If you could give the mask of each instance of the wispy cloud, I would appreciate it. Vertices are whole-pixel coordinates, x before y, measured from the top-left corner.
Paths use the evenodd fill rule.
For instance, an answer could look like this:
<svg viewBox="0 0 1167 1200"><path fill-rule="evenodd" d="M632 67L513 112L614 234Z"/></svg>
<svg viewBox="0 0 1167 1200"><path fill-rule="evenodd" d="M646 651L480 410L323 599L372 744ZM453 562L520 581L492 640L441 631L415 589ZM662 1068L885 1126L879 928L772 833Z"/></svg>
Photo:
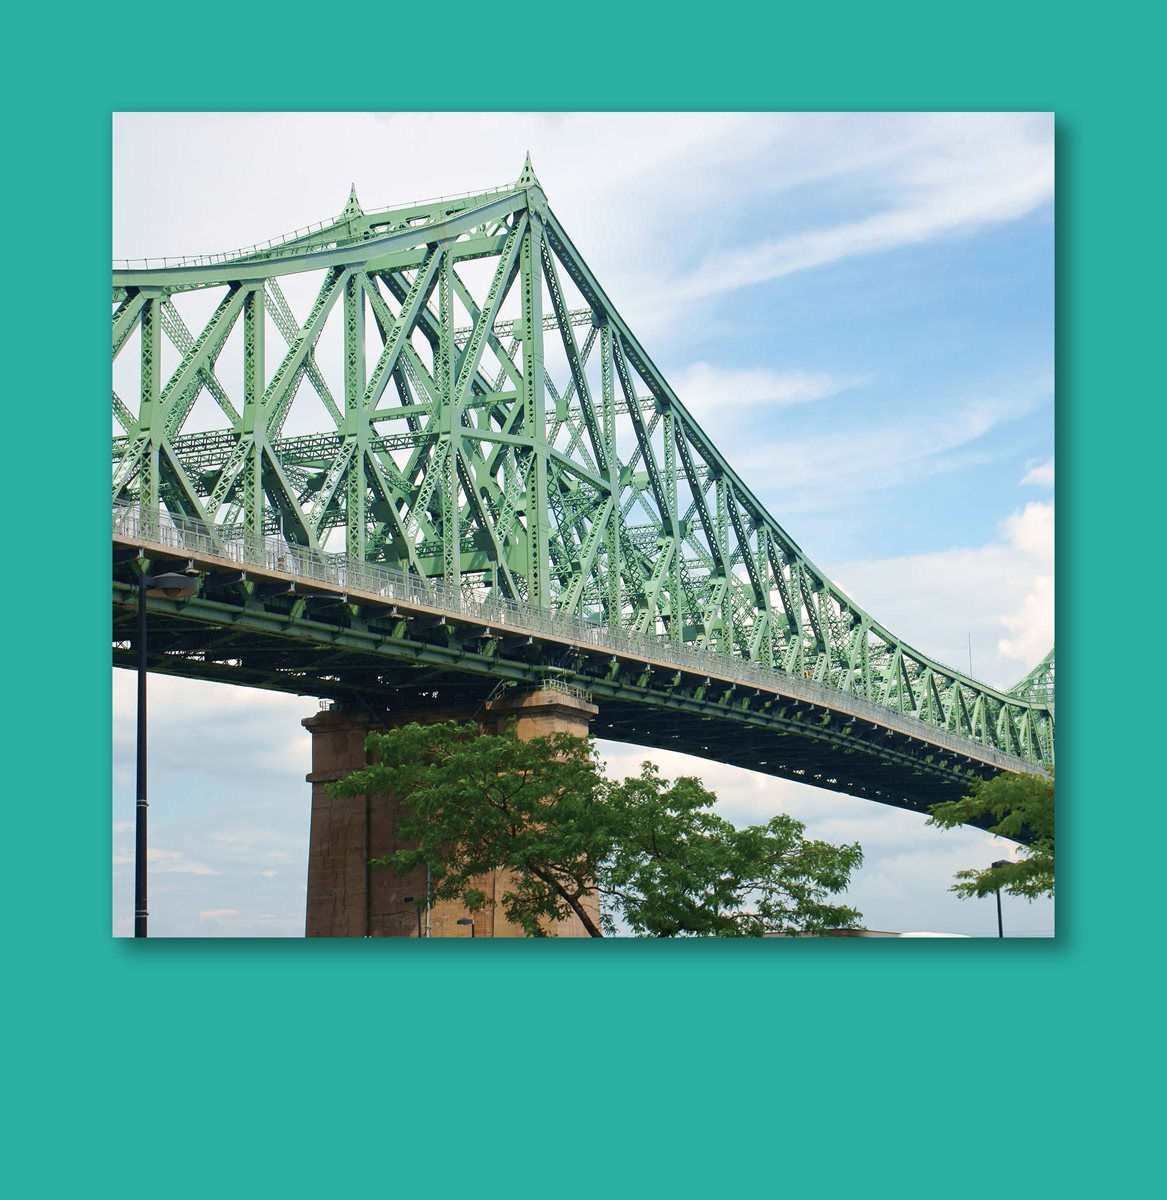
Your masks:
<svg viewBox="0 0 1167 1200"><path fill-rule="evenodd" d="M887 156L864 164L852 181L876 211L763 240L708 259L670 289L679 298L697 298L771 280L852 257L936 239L974 232L984 227L1025 216L1054 195L1053 118L1045 117L972 114L938 114L924 118Z"/></svg>
<svg viewBox="0 0 1167 1200"><path fill-rule="evenodd" d="M999 687L1011 686L1047 652L1054 639L1054 505L1034 502L1011 514L1001 525L999 537L983 545L915 555L856 561L837 565L828 573L859 605L876 614L885 626L921 651L957 669L968 669L969 637L973 647L973 675ZM927 586L905 586L905 581L927 581Z"/></svg>
<svg viewBox="0 0 1167 1200"><path fill-rule="evenodd" d="M777 114L699 113L343 114L116 114L114 122L114 254L118 257L228 250L333 215L341 209L351 179L368 209L513 181L529 148L552 207L614 301L643 339L675 333L679 305L861 254L968 233L1027 214L1053 195L1053 120L1050 114L1003 113ZM188 183L185 206L163 208L148 200L175 173ZM797 201L811 185L835 202L806 218ZM230 160L238 203L219 204L222 164ZM687 248L715 242L727 247L687 268L682 264ZM316 150L311 172L298 170L298 150L308 140ZM408 176L400 171L400 157L377 150L403 144L410 145ZM742 234L761 225L782 234L748 242ZM459 142L458 156L445 152L452 135Z"/></svg>
<svg viewBox="0 0 1167 1200"><path fill-rule="evenodd" d="M723 367L704 361L699 361L675 373L671 381L675 391L691 414L700 421L715 419L721 413L744 406L763 408L782 408L816 402L833 396L866 380L866 376L842 376L829 373L796 370L781 371L760 367Z"/></svg>
<svg viewBox="0 0 1167 1200"><path fill-rule="evenodd" d="M1022 478L1021 484L1026 485L1053 488L1055 481L1055 463L1053 457L1044 463L1032 467Z"/></svg>
<svg viewBox="0 0 1167 1200"><path fill-rule="evenodd" d="M200 876L209 876L220 875L219 871L205 863L186 859L181 852L168 850L154 847L147 850L147 862L156 873L163 874L186 874ZM114 850L113 861L114 865L130 865L136 860L132 847L118 846Z"/></svg>
<svg viewBox="0 0 1167 1200"><path fill-rule="evenodd" d="M755 434L749 444L725 447L736 469L747 481L754 477L768 481L758 489L761 499L771 502L776 515L808 510L821 511L825 503L855 505L857 497L967 466L973 445L999 426L1020 419L1051 399L1052 387L1047 376L1009 384L980 396L945 396L942 404L901 404L859 422L846 422L825 432L766 441Z"/></svg>
<svg viewBox="0 0 1167 1200"><path fill-rule="evenodd" d="M860 842L865 860L852 879L845 901L860 909L869 928L891 930L930 930L990 936L996 933L993 907L962 902L947 890L956 871L1016 854L1013 844L968 826L946 832L927 825L922 815L672 752L654 751L650 754L667 778L695 774L718 798L715 811L738 826L763 822L783 811L805 824L807 837L837 844ZM602 740L598 746L613 778L635 773L648 751ZM1040 900L1015 912L1015 929L1053 932L1053 902Z"/></svg>
<svg viewBox="0 0 1167 1200"><path fill-rule="evenodd" d="M266 865L276 864L284 865L299 861L302 857L303 849L299 839L283 831L257 827L242 827L235 829L220 829L211 833L211 841L217 852L241 861L261 862Z"/></svg>
<svg viewBox="0 0 1167 1200"><path fill-rule="evenodd" d="M995 457L1004 438L987 435L1051 397L1048 379L961 395L938 379L936 396L902 403L839 394L866 382L835 369L853 358L767 359L765 345L719 366L711 341L692 341L699 304L705 333L762 297L760 285L782 279L784 295L829 284L825 267L909 247L966 237L1035 212L1053 195L1053 120L1042 114L130 114L114 122L114 253L118 256L226 250L339 212L351 179L368 208L513 180L529 147L555 213L649 353L669 369L681 398L775 515L845 506L853 512L902 483L949 473ZM189 853L151 852L151 871L170 876L158 896L157 927L195 936L302 935L307 822L308 737L298 721L315 707L312 701L157 677L151 683L159 773L174 768L172 826L157 833ZM972 629L977 674L1010 684L1047 649L1043 629L1052 629L1052 557L1041 550L1053 526L1051 516L1019 509L987 544L839 566L840 582L899 634L941 659L962 663ZM952 869L1003 855L978 831L926 831L920 817L705 762L650 753L670 774L698 774L722 796L721 811L744 824L785 808L807 822L810 836L862 841L869 856L854 892L872 923L887 928L966 928L979 910L946 895ZM115 742L124 804L132 763L132 675L115 671ZM159 206L150 200L176 174L188 181L184 206ZM119 846L117 878L126 912L132 851ZM725 396L750 409L748 422L719 421ZM1025 486L1052 486L1052 460L1047 484L1043 465L1026 464ZM889 379L893 364L864 348L861 361ZM237 182L232 205L219 203L226 171ZM307 140L318 149L309 171L295 151ZM651 752L621 747L631 770ZM409 145L408 172L386 149ZM933 917L920 914L921 897L938 897ZM338 344L329 346L328 369L341 370ZM292 302L298 315L312 306L310 295Z"/></svg>

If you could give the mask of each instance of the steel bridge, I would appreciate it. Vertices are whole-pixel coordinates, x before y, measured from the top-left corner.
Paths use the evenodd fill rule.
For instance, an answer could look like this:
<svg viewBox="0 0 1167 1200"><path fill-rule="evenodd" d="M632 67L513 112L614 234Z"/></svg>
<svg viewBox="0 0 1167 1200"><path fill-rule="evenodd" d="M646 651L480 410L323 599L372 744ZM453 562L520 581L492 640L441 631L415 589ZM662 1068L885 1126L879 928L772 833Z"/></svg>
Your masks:
<svg viewBox="0 0 1167 1200"><path fill-rule="evenodd" d="M1054 762L1054 651L1011 692L997 691L914 650L850 600L797 546L713 445L616 310L553 213L528 160L518 181L502 188L366 214L353 191L339 218L232 254L114 264L113 611L115 664L133 665L135 572L164 563L199 576L197 596L150 599L151 669L321 697L373 713L478 704L500 685L556 680L588 689L600 707L597 736L690 753L915 810L960 793L974 775L1048 769Z"/></svg>

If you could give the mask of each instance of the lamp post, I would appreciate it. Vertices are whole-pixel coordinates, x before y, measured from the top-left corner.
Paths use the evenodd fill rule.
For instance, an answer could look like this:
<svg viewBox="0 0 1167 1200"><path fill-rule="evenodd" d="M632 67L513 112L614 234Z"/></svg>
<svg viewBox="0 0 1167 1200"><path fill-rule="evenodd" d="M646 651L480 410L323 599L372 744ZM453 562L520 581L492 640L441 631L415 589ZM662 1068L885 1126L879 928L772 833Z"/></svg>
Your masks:
<svg viewBox="0 0 1167 1200"><path fill-rule="evenodd" d="M475 938L475 924L472 918L459 918L455 923L459 925L470 925L470 937Z"/></svg>
<svg viewBox="0 0 1167 1200"><path fill-rule="evenodd" d="M999 938L1004 938L1000 889L998 886L995 890L996 894L996 899L998 923L998 934ZM991 865L992 869L996 869L1012 865L1009 860L996 860Z"/></svg>
<svg viewBox="0 0 1167 1200"><path fill-rule="evenodd" d="M198 579L185 574L167 573L152 576L143 571L139 577L138 600L137 667L136 813L135 868L135 901L134 938L147 938L147 634L146 600L148 595L175 599L189 597L198 591Z"/></svg>

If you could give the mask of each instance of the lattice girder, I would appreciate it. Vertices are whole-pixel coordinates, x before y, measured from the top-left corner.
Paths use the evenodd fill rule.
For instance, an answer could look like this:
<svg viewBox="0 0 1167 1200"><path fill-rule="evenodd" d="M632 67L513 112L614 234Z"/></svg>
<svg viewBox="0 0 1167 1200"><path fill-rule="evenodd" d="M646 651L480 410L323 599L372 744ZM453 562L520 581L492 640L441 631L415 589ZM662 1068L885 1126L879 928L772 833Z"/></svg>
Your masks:
<svg viewBox="0 0 1167 1200"><path fill-rule="evenodd" d="M340 552L490 594L762 662L1040 763L1053 763L1053 655L1010 694L991 689L916 652L851 602L803 553L718 452L626 325L551 211L532 171L510 187L459 199L365 214L352 194L339 218L314 231L241 255L114 271L113 497L207 522L226 539L272 534L319 554ZM211 316L196 321L183 308L196 294L219 295ZM200 430L190 420L205 393L223 424ZM306 429L297 415L310 398L328 424ZM241 382L226 368L234 338L242 346ZM162 378L163 343L179 360ZM137 376L124 350L137 342ZM311 296L303 322L294 313Z"/></svg>

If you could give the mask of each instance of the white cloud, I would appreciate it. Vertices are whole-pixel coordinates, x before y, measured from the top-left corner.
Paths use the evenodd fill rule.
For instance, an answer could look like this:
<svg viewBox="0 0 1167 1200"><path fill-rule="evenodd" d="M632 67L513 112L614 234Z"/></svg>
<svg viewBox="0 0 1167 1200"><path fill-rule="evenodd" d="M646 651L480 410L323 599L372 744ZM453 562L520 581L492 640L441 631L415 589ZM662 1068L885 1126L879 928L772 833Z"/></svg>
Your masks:
<svg viewBox="0 0 1167 1200"><path fill-rule="evenodd" d="M1028 485L1053 488L1055 480L1055 463L1053 457L1047 461L1028 470L1020 482L1024 485Z"/></svg>
<svg viewBox="0 0 1167 1200"><path fill-rule="evenodd" d="M220 875L219 871L202 862L187 860L181 852L152 847L147 849L147 862L154 872L161 874L185 874L201 876ZM114 866L132 864L135 860L133 848L120 846L115 848L113 859Z"/></svg>
<svg viewBox="0 0 1167 1200"><path fill-rule="evenodd" d="M1015 381L977 396L938 396L934 404L906 411L902 403L869 415L861 422L845 422L824 432L772 440L756 428L750 441L722 448L742 478L767 480L757 491L773 512L785 515L801 511L822 511L825 505L855 509L863 496L964 467L986 455L972 445L998 427L1019 419L1050 400L1051 386L1047 376Z"/></svg>
<svg viewBox="0 0 1167 1200"><path fill-rule="evenodd" d="M718 798L715 811L738 826L763 823L778 812L788 813L804 824L808 838L839 844L860 842L865 861L854 874L844 901L860 910L867 928L892 931L925 930L995 937L995 908L991 902L962 901L949 890L956 871L1018 856L1016 845L969 827L946 831L928 825L923 815L685 755L600 741L598 746L613 779L637 773L641 761L651 757L666 778L695 774ZM1040 900L1031 905L1006 901L1006 932L1053 933L1053 901Z"/></svg>
<svg viewBox="0 0 1167 1200"><path fill-rule="evenodd" d="M114 254L118 257L227 251L336 215L344 205L350 179L367 210L505 184L516 179L528 148L552 207L620 311L649 342L677 329L677 305L855 255L970 232L1024 215L1053 195L1053 122L1050 114L461 113L455 114L122 113L114 116ZM715 254L688 270L680 263L693 246L731 239L747 204L764 203L763 225L787 230L799 220L793 198L808 184L827 184L846 216ZM223 180L232 179L232 204L221 204ZM408 172L392 147L408 144ZM152 202L161 189L174 201L165 206ZM310 166L299 151L305 143L314 147ZM692 232L699 221L709 230L700 240ZM750 229L759 225L756 212L748 210Z"/></svg>
<svg viewBox="0 0 1167 1200"><path fill-rule="evenodd" d="M1001 688L1011 686L1047 652L1054 639L1053 574L1054 548L1054 504L1033 502L1003 520L998 538L982 546L841 564L827 571L859 605L876 616L884 626L922 652L958 669L968 670L968 636L973 636L973 675Z"/></svg>
<svg viewBox="0 0 1167 1200"><path fill-rule="evenodd" d="M1029 502L1024 509L1012 512L1002 523L1002 531L1008 541L1019 549L1046 562L1052 567L1054 550L1054 506L1052 502Z"/></svg>
<svg viewBox="0 0 1167 1200"><path fill-rule="evenodd" d="M1036 664L1047 653L1054 640L1052 621L1054 606L1054 581L1051 574L1034 577L1031 589L1026 595L1019 609L1002 617L1002 622L1010 632L1010 636L998 640L998 650L1001 655L1028 665Z"/></svg>
<svg viewBox="0 0 1167 1200"><path fill-rule="evenodd" d="M731 253L711 258L671 289L676 295L694 299L837 262L844 258L975 231L987 225L1018 219L1052 197L1054 184L1053 123L1051 117L973 114L931 114L922 116L905 143L894 144L886 158L866 164L858 179L867 195L877 197L878 210L862 216L760 242Z"/></svg>
<svg viewBox="0 0 1167 1200"><path fill-rule="evenodd" d="M720 367L702 360L673 373L671 382L676 393L690 413L700 422L713 419L728 410L748 406L780 408L814 402L828 398L862 381L859 376L843 377L824 372L778 371L766 368L744 368Z"/></svg>
<svg viewBox="0 0 1167 1200"><path fill-rule="evenodd" d="M620 311L655 356L661 341L686 336L683 302L921 240L958 237L1031 212L1052 195L1052 118L1025 114L119 114L114 121L114 252L117 256L226 250L338 213L352 179L367 209L513 180L529 148L551 205ZM152 897L152 927L196 935L230 915L216 934L302 933L308 802L308 738L298 721L315 710L315 700L151 676L152 783L172 802L151 812L152 827L192 856L151 857L151 871L173 876ZM1022 512L988 545L841 567L861 603L919 648L959 664L971 628L978 674L1010 683L1022 674L1008 655L1029 655L1048 613L1052 640L1052 555L1041 552L1051 521ZM666 774L698 774L720 795L720 810L740 824L786 809L806 822L810 836L864 843L869 856L853 890L872 925L968 930L980 911L947 895L951 870L1001 856L986 835L964 830L941 835L910 814L699 760L618 746L613 773L630 774L646 756L662 763ZM847 503L900 481L949 470L982 454L976 439L1049 397L1050 384L917 414L881 407L878 425L856 436L834 431L761 445L756 425L744 455L721 445L742 476L778 481L763 497L777 514ZM823 401L858 381L830 374L699 364L673 377L685 406L713 412L728 388L736 403L777 409ZM132 811L133 677L115 671L115 745L119 812ZM180 886L220 873L215 900L224 907L202 909ZM831 206L798 206L806 185L827 182ZM282 918L253 913L277 905L276 890L295 890ZM221 204L224 178L232 181L232 204ZM878 899L879 889L904 894L895 904ZM409 144L408 171L393 146ZM747 245L741 230L760 230L756 245ZM119 846L117 863L132 862L132 852ZM298 150L307 142L315 148L310 164ZM162 189L175 203L154 203Z"/></svg>
<svg viewBox="0 0 1167 1200"><path fill-rule="evenodd" d="M266 828L245 826L237 828L220 829L210 833L210 840L218 850L235 859L260 862L267 864L291 864L302 859L303 849L300 839L284 831ZM263 873L274 875L276 870Z"/></svg>
<svg viewBox="0 0 1167 1200"><path fill-rule="evenodd" d="M166 769L182 775L189 786L203 786L227 768L240 780L261 781L273 771L298 768L302 776L309 769L307 736L299 721L317 709L313 699L215 683L197 683L172 677L151 674L148 681L151 743L167 744ZM124 766L114 785L122 789L130 787L135 729L136 679L134 671L118 669L113 672L114 755Z"/></svg>

